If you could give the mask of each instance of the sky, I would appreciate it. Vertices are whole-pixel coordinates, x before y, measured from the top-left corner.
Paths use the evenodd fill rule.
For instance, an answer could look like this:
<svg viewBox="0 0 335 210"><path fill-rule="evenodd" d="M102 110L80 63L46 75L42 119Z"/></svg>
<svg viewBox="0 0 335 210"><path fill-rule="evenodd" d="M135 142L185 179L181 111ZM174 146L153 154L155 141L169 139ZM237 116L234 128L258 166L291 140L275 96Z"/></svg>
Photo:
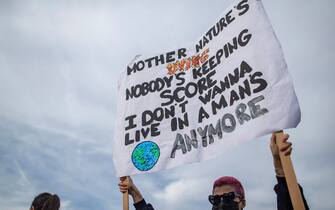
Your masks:
<svg viewBox="0 0 335 210"><path fill-rule="evenodd" d="M117 187L118 179L115 175L112 160L112 146L116 109L117 78L135 55L161 52L166 49L174 49L194 41L209 28L233 0L212 0L208 1L188 0L155 1L151 0L134 1L96 0L60 0L56 1L34 0L0 0L0 209L9 210L29 209L34 196L45 191L56 193L61 197L61 210L113 210L122 208L121 197ZM335 2L331 0L284 0L278 1L262 0L284 52L294 83L302 114L301 124L295 129L287 130L293 143L292 159L299 183L303 186L305 195L311 209L330 210L335 208L334 153L335 145L331 130L335 125L333 108L335 104L334 90L335 32ZM199 210L211 208L207 198L210 193L213 180L223 175L236 176L245 186L247 203L246 210L251 209L263 210L276 209L276 199L273 187L276 183L269 146L269 135L247 142L215 159L146 175L137 175L133 178L146 200L160 210L183 209Z"/></svg>

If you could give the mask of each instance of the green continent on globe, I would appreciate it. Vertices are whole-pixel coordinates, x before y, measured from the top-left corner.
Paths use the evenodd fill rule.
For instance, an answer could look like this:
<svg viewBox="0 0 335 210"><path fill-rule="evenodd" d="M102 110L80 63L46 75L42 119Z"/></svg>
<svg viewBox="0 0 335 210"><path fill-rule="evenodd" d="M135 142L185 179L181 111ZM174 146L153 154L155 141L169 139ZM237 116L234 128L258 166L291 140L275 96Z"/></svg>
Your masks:
<svg viewBox="0 0 335 210"><path fill-rule="evenodd" d="M149 141L146 141L141 143L136 146L132 153L132 161L134 165L138 170L142 171L146 171L150 170L154 167L158 160L160 155L160 150L157 144L153 142Z"/></svg>

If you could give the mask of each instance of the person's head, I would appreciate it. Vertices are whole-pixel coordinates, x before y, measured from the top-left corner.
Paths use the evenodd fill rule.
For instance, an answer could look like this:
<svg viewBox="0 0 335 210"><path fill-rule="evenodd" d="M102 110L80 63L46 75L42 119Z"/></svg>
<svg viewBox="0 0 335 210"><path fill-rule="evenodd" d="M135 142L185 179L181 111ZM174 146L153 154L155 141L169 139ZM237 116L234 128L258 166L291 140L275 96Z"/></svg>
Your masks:
<svg viewBox="0 0 335 210"><path fill-rule="evenodd" d="M35 197L31 205L30 210L59 210L60 206L60 198L55 194L52 195L52 194L45 192L44 192Z"/></svg>
<svg viewBox="0 0 335 210"><path fill-rule="evenodd" d="M242 210L246 205L245 195L243 187L241 183L236 178L228 176L223 176L216 180L213 185L212 195L209 196L209 200L213 206L212 210Z"/></svg>

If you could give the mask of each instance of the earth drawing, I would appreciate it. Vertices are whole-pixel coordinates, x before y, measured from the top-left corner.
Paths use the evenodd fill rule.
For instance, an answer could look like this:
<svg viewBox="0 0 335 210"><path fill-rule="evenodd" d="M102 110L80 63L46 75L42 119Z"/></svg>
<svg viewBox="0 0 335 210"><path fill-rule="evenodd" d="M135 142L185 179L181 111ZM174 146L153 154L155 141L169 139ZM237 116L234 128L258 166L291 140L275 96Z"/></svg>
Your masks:
<svg viewBox="0 0 335 210"><path fill-rule="evenodd" d="M148 171L152 169L154 167L158 160L160 156L160 149L157 144L151 141L144 141L136 146L132 153L132 154L131 158L134 165L138 170L143 171Z"/></svg>

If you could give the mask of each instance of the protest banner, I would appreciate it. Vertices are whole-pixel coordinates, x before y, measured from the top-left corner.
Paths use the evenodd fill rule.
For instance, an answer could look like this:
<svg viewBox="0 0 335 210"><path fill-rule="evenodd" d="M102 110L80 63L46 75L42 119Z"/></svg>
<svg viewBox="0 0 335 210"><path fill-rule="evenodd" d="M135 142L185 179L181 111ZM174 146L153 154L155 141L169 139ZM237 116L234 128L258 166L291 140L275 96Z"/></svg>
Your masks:
<svg viewBox="0 0 335 210"><path fill-rule="evenodd" d="M136 56L119 79L116 126L113 144L113 159L117 176L147 173L210 159L222 154L233 147L245 141L267 134L288 128L296 127L300 121L300 110L293 86L281 48L260 0L240 0L235 2L223 12L214 24L191 46L152 55L144 55ZM301 197L300 192L296 192L297 184L292 164L289 158L285 158L281 156L285 173L288 182L293 205L295 209L302 209ZM127 195L124 195L124 208L128 209Z"/></svg>
<svg viewBox="0 0 335 210"><path fill-rule="evenodd" d="M141 55L132 60L119 78L116 125L113 143L113 158L117 177L135 174L148 173L214 158L245 141L280 130L296 127L300 120L300 110L293 86L281 48L260 0L240 0L234 2L228 9L223 12L213 25L191 46L152 55Z"/></svg>

